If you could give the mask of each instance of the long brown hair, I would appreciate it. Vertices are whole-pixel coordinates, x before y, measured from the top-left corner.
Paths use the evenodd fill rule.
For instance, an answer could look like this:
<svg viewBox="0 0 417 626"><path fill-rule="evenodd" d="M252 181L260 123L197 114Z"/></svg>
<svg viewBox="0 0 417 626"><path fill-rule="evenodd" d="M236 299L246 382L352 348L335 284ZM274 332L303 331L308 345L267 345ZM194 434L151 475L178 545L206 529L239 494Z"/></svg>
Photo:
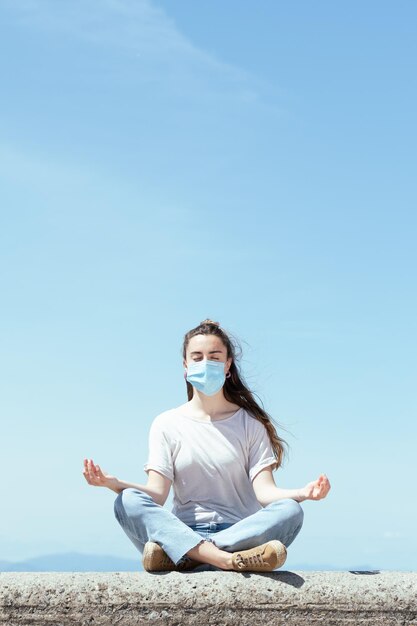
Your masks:
<svg viewBox="0 0 417 626"><path fill-rule="evenodd" d="M240 358L242 351L237 339L220 327L219 323L206 319L197 326L186 333L184 337L182 352L184 360L186 360L186 353L189 342L191 338L198 334L207 335L215 335L220 338L227 350L227 359L231 357L232 361L229 371L231 376L225 379L223 389L224 397L230 402L234 403L248 411L253 417L261 422L265 427L269 436L276 460L276 465L272 468L275 470L280 467L287 452L288 445L286 441L279 436L273 423L273 418L255 401L253 392L251 392L245 383L236 359ZM193 387L191 383L186 380L188 401L193 398Z"/></svg>

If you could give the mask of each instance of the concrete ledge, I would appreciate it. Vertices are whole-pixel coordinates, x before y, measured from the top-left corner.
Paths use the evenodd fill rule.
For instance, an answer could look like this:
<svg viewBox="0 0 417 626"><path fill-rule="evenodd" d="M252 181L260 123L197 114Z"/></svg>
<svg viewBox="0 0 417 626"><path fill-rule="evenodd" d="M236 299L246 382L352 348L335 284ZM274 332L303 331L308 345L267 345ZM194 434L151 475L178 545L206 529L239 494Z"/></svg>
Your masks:
<svg viewBox="0 0 417 626"><path fill-rule="evenodd" d="M417 626L417 573L386 572L301 572L245 573L198 570L188 573L172 572L166 573L126 572L92 573L0 573L0 624L15 625L83 626L116 624L120 626L162 625L167 626L258 626L299 626L305 624L327 626L348 624L352 625Z"/></svg>

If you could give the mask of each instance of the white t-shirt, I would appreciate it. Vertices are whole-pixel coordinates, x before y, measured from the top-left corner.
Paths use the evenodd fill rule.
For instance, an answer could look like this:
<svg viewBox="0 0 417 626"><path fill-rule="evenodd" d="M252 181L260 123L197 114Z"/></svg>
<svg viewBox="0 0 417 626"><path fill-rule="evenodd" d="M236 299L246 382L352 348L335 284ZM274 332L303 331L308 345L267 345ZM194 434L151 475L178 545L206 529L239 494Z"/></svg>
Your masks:
<svg viewBox="0 0 417 626"><path fill-rule="evenodd" d="M265 426L242 407L230 417L210 422L205 422L183 414L180 407L162 412L155 417L149 430L149 451L148 462L143 466L146 473L150 468L161 473L172 481L174 494L172 512L186 524L194 524L200 522L234 523L254 513L262 508L255 495L252 485L252 480L261 469L277 463Z"/></svg>

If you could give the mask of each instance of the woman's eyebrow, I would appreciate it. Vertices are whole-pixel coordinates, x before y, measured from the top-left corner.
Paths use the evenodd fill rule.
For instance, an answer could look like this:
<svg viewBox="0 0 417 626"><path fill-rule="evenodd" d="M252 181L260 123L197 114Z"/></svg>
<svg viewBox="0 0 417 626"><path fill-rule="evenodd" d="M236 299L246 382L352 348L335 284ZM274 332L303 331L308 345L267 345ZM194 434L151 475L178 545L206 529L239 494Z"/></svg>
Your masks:
<svg viewBox="0 0 417 626"><path fill-rule="evenodd" d="M203 353L199 351L194 351L190 353L190 356L194 355L198 355ZM215 351L210 351L209 354L222 353L222 350L213 350Z"/></svg>

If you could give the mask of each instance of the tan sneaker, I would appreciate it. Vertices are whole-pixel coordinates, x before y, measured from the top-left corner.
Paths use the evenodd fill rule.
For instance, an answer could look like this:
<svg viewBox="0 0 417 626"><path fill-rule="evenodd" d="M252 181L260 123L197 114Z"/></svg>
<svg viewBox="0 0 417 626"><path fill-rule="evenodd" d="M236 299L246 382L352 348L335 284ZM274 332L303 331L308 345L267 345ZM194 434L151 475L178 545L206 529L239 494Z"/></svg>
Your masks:
<svg viewBox="0 0 417 626"><path fill-rule="evenodd" d="M286 546L277 540L272 540L254 548L240 551L232 553L232 565L234 570L242 572L247 571L271 571L280 567L284 564L287 556Z"/></svg>
<svg viewBox="0 0 417 626"><path fill-rule="evenodd" d="M142 560L144 569L149 572L162 571L188 571L194 569L203 563L192 560L188 557L184 557L177 565L173 562L160 545L155 542L149 541L145 544L142 556Z"/></svg>

